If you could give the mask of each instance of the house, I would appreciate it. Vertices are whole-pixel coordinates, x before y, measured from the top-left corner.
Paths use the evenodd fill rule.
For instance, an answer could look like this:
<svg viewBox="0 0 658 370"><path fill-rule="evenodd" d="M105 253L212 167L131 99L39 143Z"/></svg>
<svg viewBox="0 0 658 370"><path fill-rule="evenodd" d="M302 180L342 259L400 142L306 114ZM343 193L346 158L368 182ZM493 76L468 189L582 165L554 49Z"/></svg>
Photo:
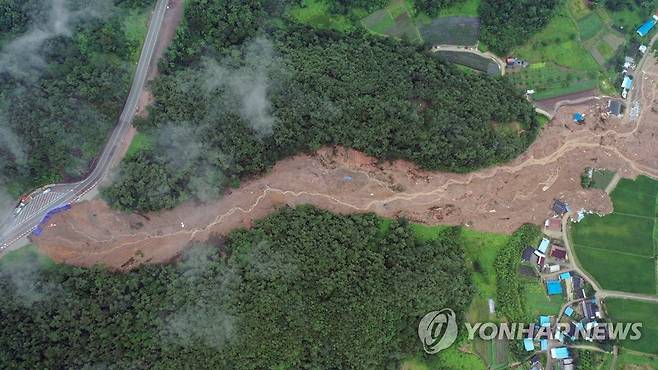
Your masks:
<svg viewBox="0 0 658 370"><path fill-rule="evenodd" d="M535 347L534 342L532 338L526 338L523 340L524 348L527 352L531 352L535 350Z"/></svg>
<svg viewBox="0 0 658 370"><path fill-rule="evenodd" d="M545 264L545 257L539 257L537 261L537 264L540 269L540 270L544 268Z"/></svg>
<svg viewBox="0 0 658 370"><path fill-rule="evenodd" d="M600 319L602 316L599 308L596 302L596 301L595 297L594 299L582 301L581 304L583 315L585 318L589 318L591 320Z"/></svg>
<svg viewBox="0 0 658 370"><path fill-rule="evenodd" d="M571 279L571 275L570 272L565 272L559 275L559 280L566 280Z"/></svg>
<svg viewBox="0 0 658 370"><path fill-rule="evenodd" d="M548 348L548 339L542 339L540 342L540 350L542 351L546 351Z"/></svg>
<svg viewBox="0 0 658 370"><path fill-rule="evenodd" d="M544 238L543 238L540 243L537 249L540 252L544 255L545 255L548 249L550 242L548 239Z"/></svg>
<svg viewBox="0 0 658 370"><path fill-rule="evenodd" d="M569 358L569 353L568 348L564 347L560 347L556 348L552 348L551 351L551 357L555 359L564 359Z"/></svg>
<svg viewBox="0 0 658 370"><path fill-rule="evenodd" d="M633 83L633 76L627 75L625 75L621 87L626 90L628 91L632 89Z"/></svg>
<svg viewBox="0 0 658 370"><path fill-rule="evenodd" d="M553 217L546 220L544 225L546 229L553 231L560 232L562 231L561 219L556 217Z"/></svg>
<svg viewBox="0 0 658 370"><path fill-rule="evenodd" d="M586 297L585 290L581 288L578 289L574 288L574 298L577 299L583 299Z"/></svg>
<svg viewBox="0 0 658 370"><path fill-rule="evenodd" d="M557 198L554 202L552 209L557 215L561 216L571 210L567 203L562 201L558 199Z"/></svg>
<svg viewBox="0 0 658 370"><path fill-rule="evenodd" d="M547 291L548 295L558 295L562 294L563 290L562 291L562 286L559 280L548 280L547 283Z"/></svg>
<svg viewBox="0 0 658 370"><path fill-rule="evenodd" d="M609 100L608 103L608 113L614 116L618 117L622 117L624 115L622 114L623 108L623 104L621 101L617 100Z"/></svg>
<svg viewBox="0 0 658 370"><path fill-rule="evenodd" d="M644 37L645 36L653 29L656 24L658 20L658 16L657 15L653 15L653 17L645 22L643 25L638 28L636 32L640 37Z"/></svg>
<svg viewBox="0 0 658 370"><path fill-rule="evenodd" d="M526 261L530 261L531 258L535 251L535 249L531 247L527 246L523 251L522 256L522 260L528 262Z"/></svg>
<svg viewBox="0 0 658 370"><path fill-rule="evenodd" d="M579 112L577 112L572 115L573 121L579 124L584 123L585 119L585 115Z"/></svg>
<svg viewBox="0 0 658 370"><path fill-rule="evenodd" d="M566 260L567 258L567 254L566 250L560 247L554 245L551 249L551 251L550 255L555 258L559 260Z"/></svg>
<svg viewBox="0 0 658 370"><path fill-rule="evenodd" d="M564 312L565 315L571 317L573 314L574 313L574 309L571 307L567 307Z"/></svg>
<svg viewBox="0 0 658 370"><path fill-rule="evenodd" d="M550 273L554 273L560 271L560 265L556 264L553 264L548 266L549 270Z"/></svg>
<svg viewBox="0 0 658 370"><path fill-rule="evenodd" d="M547 316L543 315L539 317L539 322L541 327L550 327L551 323L551 320L549 316Z"/></svg>

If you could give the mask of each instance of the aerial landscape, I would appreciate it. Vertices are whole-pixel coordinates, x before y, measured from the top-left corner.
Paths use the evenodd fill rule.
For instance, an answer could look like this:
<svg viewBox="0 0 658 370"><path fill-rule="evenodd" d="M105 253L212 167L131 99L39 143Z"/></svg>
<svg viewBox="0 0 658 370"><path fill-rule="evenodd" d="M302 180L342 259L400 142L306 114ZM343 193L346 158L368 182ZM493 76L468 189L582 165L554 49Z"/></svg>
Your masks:
<svg viewBox="0 0 658 370"><path fill-rule="evenodd" d="M148 369L425 369L623 370L658 369L658 0L0 0L0 299L0 369Z"/></svg>

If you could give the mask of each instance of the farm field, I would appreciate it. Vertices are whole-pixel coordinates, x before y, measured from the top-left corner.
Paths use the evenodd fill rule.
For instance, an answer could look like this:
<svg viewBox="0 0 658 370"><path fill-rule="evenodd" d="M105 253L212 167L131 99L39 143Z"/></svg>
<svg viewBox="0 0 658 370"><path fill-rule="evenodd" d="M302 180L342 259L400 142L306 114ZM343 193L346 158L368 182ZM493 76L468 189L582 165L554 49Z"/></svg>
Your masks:
<svg viewBox="0 0 658 370"><path fill-rule="evenodd" d="M623 349L619 351L618 365L618 369L623 370L651 369L658 369L658 357L654 357L646 356Z"/></svg>
<svg viewBox="0 0 658 370"><path fill-rule="evenodd" d="M395 0L383 9L378 10L371 14L361 20L361 24L370 31L377 34L384 35L406 40L415 43L421 43L423 39L410 14L410 10L405 0Z"/></svg>
<svg viewBox="0 0 658 370"><path fill-rule="evenodd" d="M636 180L622 179L611 195L614 210L612 214L601 217L594 215L589 215L581 222L572 226L570 237L581 265L599 282L604 289L627 291L637 293L656 294L656 201L658 193L658 181L640 175Z"/></svg>
<svg viewBox="0 0 658 370"><path fill-rule="evenodd" d="M486 73L493 76L497 76L502 75L498 64L487 58L475 54L450 51L439 51L432 54L435 56L444 61L461 65Z"/></svg>
<svg viewBox="0 0 658 370"><path fill-rule="evenodd" d="M306 0L298 7L293 8L290 12L290 16L295 20L300 23L308 24L315 27L320 28L332 29L344 32L352 30L356 27L348 17L341 15L336 15L330 14L329 7L329 3L325 0ZM353 13L360 13L357 8Z"/></svg>
<svg viewBox="0 0 658 370"><path fill-rule="evenodd" d="M429 45L476 45L479 37L479 31L480 25L479 18L475 17L453 16L447 16L423 21L418 24L420 34L425 42Z"/></svg>
<svg viewBox="0 0 658 370"><path fill-rule="evenodd" d="M604 190L612 180L616 172L605 169L594 169L592 175L592 179L591 188L597 189Z"/></svg>
<svg viewBox="0 0 658 370"><path fill-rule="evenodd" d="M636 341L627 340L620 342L622 346L627 349L651 354L658 355L658 304L646 302L630 300L610 298L606 300L606 305L608 313L613 322L619 322L628 323L641 322L643 325L641 329L642 337Z"/></svg>

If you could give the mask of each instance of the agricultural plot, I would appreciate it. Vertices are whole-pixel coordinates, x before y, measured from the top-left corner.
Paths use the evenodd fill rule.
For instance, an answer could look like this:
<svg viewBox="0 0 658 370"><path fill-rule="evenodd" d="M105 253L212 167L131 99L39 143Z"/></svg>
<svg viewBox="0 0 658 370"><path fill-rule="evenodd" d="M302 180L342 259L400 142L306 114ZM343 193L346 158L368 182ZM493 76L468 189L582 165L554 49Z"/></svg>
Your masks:
<svg viewBox="0 0 658 370"><path fill-rule="evenodd" d="M591 78L586 71L571 70L552 63L537 63L531 65L527 68L511 73L507 75L515 86L521 90L532 89L536 91L534 98L536 100L548 99L558 96L589 90L597 86L597 81Z"/></svg>
<svg viewBox="0 0 658 370"><path fill-rule="evenodd" d="M454 16L452 17L442 17L433 19L428 22L419 25L419 31L424 41L429 45L476 45L479 37L480 22L478 17L472 17Z"/></svg>
<svg viewBox="0 0 658 370"><path fill-rule="evenodd" d="M595 189L605 190L608 185L612 180L616 172L605 169L595 169L592 173L591 187Z"/></svg>
<svg viewBox="0 0 658 370"><path fill-rule="evenodd" d="M420 43L422 40L420 33L409 13L409 9L407 7L407 3L403 0L397 0L388 5L386 8L378 10L362 19L361 23L365 28L374 33L406 40L412 42Z"/></svg>
<svg viewBox="0 0 658 370"><path fill-rule="evenodd" d="M595 12L591 12L590 14L580 19L577 24L580 34L581 39L585 41L590 39L600 32L605 26L600 16Z"/></svg>
<svg viewBox="0 0 658 370"><path fill-rule="evenodd" d="M523 284L525 292L525 299L530 317L535 319L540 315L554 314L560 311L561 307L564 303L564 299L561 295L549 297L546 293L545 287L540 282L538 279L523 279Z"/></svg>
<svg viewBox="0 0 658 370"><path fill-rule="evenodd" d="M632 350L651 354L658 355L658 304L648 302L610 298L606 300L607 312L613 322L631 323L640 322L643 324L641 331L642 337L638 340L626 340L621 342L622 347Z"/></svg>
<svg viewBox="0 0 658 370"><path fill-rule="evenodd" d="M439 51L432 54L444 61L461 65L483 72L493 76L501 75L501 73L499 65L493 61L485 57L471 53L451 51Z"/></svg>
<svg viewBox="0 0 658 370"><path fill-rule="evenodd" d="M601 217L591 215L572 227L571 237L578 259L583 267L606 289L649 294L656 294L656 201L658 194L658 182L647 177L641 176L634 181L626 179L621 180L611 195L614 209L614 213Z"/></svg>

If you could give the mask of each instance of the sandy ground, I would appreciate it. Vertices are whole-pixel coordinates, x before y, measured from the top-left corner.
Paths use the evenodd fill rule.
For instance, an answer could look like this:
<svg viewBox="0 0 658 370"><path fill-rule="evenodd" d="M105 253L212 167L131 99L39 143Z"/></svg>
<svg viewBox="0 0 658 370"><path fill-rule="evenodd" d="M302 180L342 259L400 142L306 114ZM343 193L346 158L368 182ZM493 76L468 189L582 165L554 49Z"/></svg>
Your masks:
<svg viewBox="0 0 658 370"><path fill-rule="evenodd" d="M608 104L603 99L580 105L562 107L537 140L525 153L510 163L467 174L459 174L424 171L405 161L381 163L356 151L339 148L323 148L313 156L299 155L277 163L271 171L261 177L244 182L240 188L228 193L220 200L206 204L186 203L173 210L143 215L129 214L113 211L101 200L86 201L75 205L72 210L54 217L41 236L34 239L38 246L55 260L85 266L101 263L113 268L128 269L143 263L156 263L171 260L192 242L205 241L212 234L224 235L237 227L249 227L254 220L265 216L280 207L310 204L339 213L373 212L386 217L405 217L420 223L463 225L477 230L510 233L525 222L541 224L551 213L550 207L554 198L566 199L574 208L584 208L602 213L611 212L609 197L601 190L583 190L580 185L580 175L587 166L618 170L622 176L632 178L642 173L658 178L658 147L655 136L658 131L658 114L651 108L655 102L655 81L658 77L658 68L651 57L645 78L638 86L643 110L638 120L600 119L601 108ZM574 111L586 113L586 124L578 126L573 124L571 117Z"/></svg>

